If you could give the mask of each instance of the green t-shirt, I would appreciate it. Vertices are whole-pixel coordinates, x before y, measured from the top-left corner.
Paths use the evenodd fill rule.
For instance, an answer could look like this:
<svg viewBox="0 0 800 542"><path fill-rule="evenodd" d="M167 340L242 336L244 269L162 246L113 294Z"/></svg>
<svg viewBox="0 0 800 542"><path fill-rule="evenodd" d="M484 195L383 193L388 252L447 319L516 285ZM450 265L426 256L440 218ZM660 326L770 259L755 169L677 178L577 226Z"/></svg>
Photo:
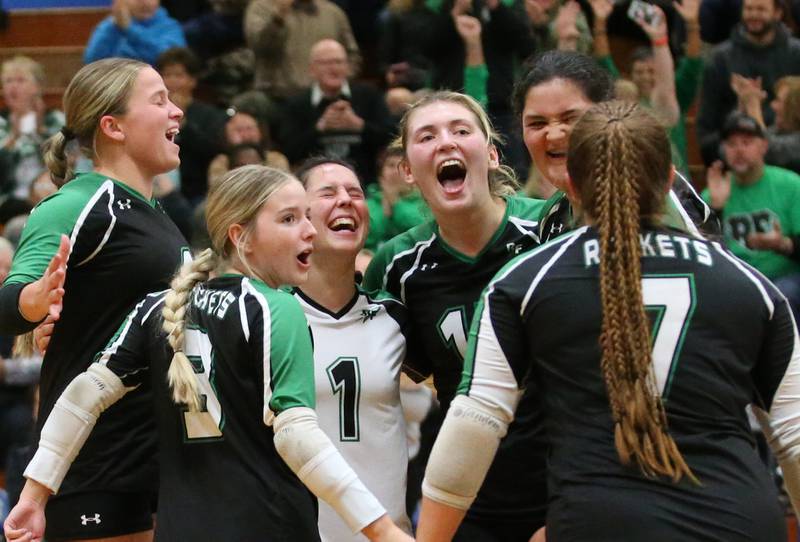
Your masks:
<svg viewBox="0 0 800 542"><path fill-rule="evenodd" d="M378 184L372 184L367 187L366 199L370 217L370 225L369 232L364 248L375 251L384 243L390 239L428 220L431 216L428 207L418 190L413 191L395 202L392 209L392 216L385 216L382 204L382 193Z"/></svg>
<svg viewBox="0 0 800 542"><path fill-rule="evenodd" d="M771 231L777 220L784 235L793 236L800 234L800 176L789 170L765 165L763 177L751 185L744 186L735 182L731 183L731 194L723 210L722 224L726 245L737 256L757 269L769 278L773 279L800 272L800 262L770 250L754 250L746 247L746 237L753 232L765 233ZM710 204L710 194L707 188L701 196Z"/></svg>

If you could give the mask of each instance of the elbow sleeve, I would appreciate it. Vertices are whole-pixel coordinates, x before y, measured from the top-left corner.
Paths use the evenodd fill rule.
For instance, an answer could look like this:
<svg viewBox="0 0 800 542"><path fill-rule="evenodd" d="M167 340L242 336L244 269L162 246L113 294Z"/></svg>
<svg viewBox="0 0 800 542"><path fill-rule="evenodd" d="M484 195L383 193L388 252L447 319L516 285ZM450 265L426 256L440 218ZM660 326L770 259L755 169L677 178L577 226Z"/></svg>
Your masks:
<svg viewBox="0 0 800 542"><path fill-rule="evenodd" d="M91 365L87 371L79 375L68 385L55 404L42 429L39 447L24 473L25 477L37 481L56 493L67 472L92 430L100 414L127 392L121 380L105 366L96 363Z"/></svg>
<svg viewBox="0 0 800 542"><path fill-rule="evenodd" d="M318 426L316 413L311 408L297 407L283 411L275 418L274 427L275 434L274 441L276 449L290 468L313 493L331 506L347 524L355 534L387 512L377 499L364 485L331 442Z"/></svg>
<svg viewBox="0 0 800 542"><path fill-rule="evenodd" d="M458 509L465 510L469 508L482 484L494 458L501 439L506 435L508 424L501 412L490 407L485 403L473 397L459 395L453 401L437 438L429 459L422 488L424 495L433 500Z"/></svg>

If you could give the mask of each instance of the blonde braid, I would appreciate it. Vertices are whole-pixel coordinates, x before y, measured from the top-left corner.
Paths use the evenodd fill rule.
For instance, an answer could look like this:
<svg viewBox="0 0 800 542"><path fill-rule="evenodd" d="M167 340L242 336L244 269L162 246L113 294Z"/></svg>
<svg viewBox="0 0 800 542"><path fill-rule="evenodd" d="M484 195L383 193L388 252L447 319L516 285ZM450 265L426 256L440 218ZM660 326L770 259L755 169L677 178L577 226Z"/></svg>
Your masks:
<svg viewBox="0 0 800 542"><path fill-rule="evenodd" d="M197 283L208 280L210 273L218 266L218 257L212 249L206 249L193 261L183 265L178 273L171 282L171 289L167 294L162 312L163 320L163 329L168 335L168 340L174 354L168 370L168 382L173 391L173 399L176 403L188 405L190 411L199 411L201 407L197 381L193 367L190 361L183 351L185 340L184 336L186 313L192 290Z"/></svg>
<svg viewBox="0 0 800 542"><path fill-rule="evenodd" d="M660 205L659 199L669 167L669 145L662 127L634 103L610 102L595 106L578 124L572 134L570 154L576 154L569 162L570 174L580 191L584 210L593 218L599 233L600 256L599 277L603 319L600 338L602 372L614 421L614 441L620 460L625 466L635 462L646 476L666 475L676 482L685 476L698 483L667 430L667 420L662 401L658 396L652 371L652 349L649 332L649 321L645 312L642 295L640 221ZM644 136L653 136L654 144ZM591 167L580 166L588 161Z"/></svg>

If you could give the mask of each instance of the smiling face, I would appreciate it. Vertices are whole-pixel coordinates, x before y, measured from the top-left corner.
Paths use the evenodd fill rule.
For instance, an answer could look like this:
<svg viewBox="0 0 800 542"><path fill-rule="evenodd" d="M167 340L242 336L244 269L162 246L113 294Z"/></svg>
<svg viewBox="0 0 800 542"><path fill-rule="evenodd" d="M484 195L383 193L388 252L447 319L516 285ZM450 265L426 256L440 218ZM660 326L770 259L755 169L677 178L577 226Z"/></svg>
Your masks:
<svg viewBox="0 0 800 542"><path fill-rule="evenodd" d="M313 248L312 242L317 232L308 217L309 210L305 191L299 181L292 180L280 188L268 198L256 216L252 234L243 243L243 253L250 267L265 283L274 288L284 285L299 285L306 281L310 267L310 257Z"/></svg>
<svg viewBox="0 0 800 542"><path fill-rule="evenodd" d="M570 81L556 78L532 87L528 90L522 115L523 139L534 164L545 179L561 190L565 190L567 177L566 161L571 129L583 113L593 105L580 89Z"/></svg>
<svg viewBox="0 0 800 542"><path fill-rule="evenodd" d="M341 164L327 163L315 167L307 175L306 188L310 209L311 221L318 233L314 243L315 251L321 254L342 253L355 257L363 247L369 227L369 214L363 190L357 177L353 171Z"/></svg>
<svg viewBox="0 0 800 542"><path fill-rule="evenodd" d="M183 112L168 99L168 92L161 77L154 69L148 67L140 70L128 101L126 112L116 118L126 152L142 171L153 176L173 170L180 164L178 146L175 142Z"/></svg>
<svg viewBox="0 0 800 542"><path fill-rule="evenodd" d="M754 38L762 38L774 30L775 26L780 19L782 14L780 9L776 8L776 0L744 0L742 7L742 13L741 18L745 31Z"/></svg>
<svg viewBox="0 0 800 542"><path fill-rule="evenodd" d="M403 165L405 175L416 183L434 214L460 211L475 208L491 200L488 175L490 171L499 168L498 154L494 146L488 142L488 135L483 132L475 115L463 105L448 101L438 101L418 108L411 113L406 125L406 160Z"/></svg>
<svg viewBox="0 0 800 542"><path fill-rule="evenodd" d="M767 140L759 136L743 133L734 133L729 136L723 141L722 148L728 165L737 177L747 177L764 166L764 157L768 148Z"/></svg>

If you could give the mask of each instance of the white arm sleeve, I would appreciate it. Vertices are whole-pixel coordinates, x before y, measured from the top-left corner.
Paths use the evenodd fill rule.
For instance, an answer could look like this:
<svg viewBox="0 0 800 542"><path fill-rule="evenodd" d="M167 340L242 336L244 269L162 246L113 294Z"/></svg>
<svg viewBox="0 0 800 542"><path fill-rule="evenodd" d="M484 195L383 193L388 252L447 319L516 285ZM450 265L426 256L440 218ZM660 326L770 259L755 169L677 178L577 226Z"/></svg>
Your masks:
<svg viewBox="0 0 800 542"><path fill-rule="evenodd" d="M788 366L775 395L768 415L758 408L753 408L783 473L786 490L790 498L796 514L800 518L800 342L795 328L794 348Z"/></svg>
<svg viewBox="0 0 800 542"><path fill-rule="evenodd" d="M430 499L452 507L464 510L468 509L474 500L483 482L495 455L501 439L505 436L510 421L501 409L492 407L486 402L471 396L458 395L452 402L429 458L422 487L423 494Z"/></svg>
<svg viewBox="0 0 800 542"><path fill-rule="evenodd" d="M56 493L69 468L91 432L100 414L106 409L120 399L127 391L119 377L104 365L94 362L85 372L77 376L67 387L56 402L43 427L38 449L24 472L24 477L37 481Z"/></svg>
<svg viewBox="0 0 800 542"><path fill-rule="evenodd" d="M331 506L347 524L355 534L385 514L386 510L377 499L364 485L331 442L318 426L315 410L304 407L295 407L283 411L275 418L273 427L275 432L274 442L277 451L291 469L312 492Z"/></svg>

